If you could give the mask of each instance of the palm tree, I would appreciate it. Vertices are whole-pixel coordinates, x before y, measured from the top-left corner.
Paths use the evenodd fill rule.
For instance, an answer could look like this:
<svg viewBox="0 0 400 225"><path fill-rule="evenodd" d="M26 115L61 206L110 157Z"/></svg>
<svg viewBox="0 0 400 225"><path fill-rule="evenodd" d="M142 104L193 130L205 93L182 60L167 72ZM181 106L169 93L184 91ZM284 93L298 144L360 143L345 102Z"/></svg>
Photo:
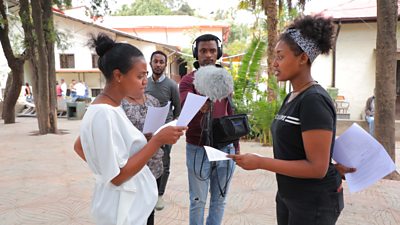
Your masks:
<svg viewBox="0 0 400 225"><path fill-rule="evenodd" d="M266 16L267 16L266 20L267 28L267 67L268 77L273 76L273 69L272 65L274 57L274 49L277 42L279 30L278 29L278 23L279 19L283 14L284 7L285 9L286 7L290 14L292 12L293 8L292 0L241 0L239 8L250 8L254 10L260 4ZM299 0L298 5L303 12L307 0ZM275 93L270 89L268 89L269 94L268 95L269 99L275 99Z"/></svg>

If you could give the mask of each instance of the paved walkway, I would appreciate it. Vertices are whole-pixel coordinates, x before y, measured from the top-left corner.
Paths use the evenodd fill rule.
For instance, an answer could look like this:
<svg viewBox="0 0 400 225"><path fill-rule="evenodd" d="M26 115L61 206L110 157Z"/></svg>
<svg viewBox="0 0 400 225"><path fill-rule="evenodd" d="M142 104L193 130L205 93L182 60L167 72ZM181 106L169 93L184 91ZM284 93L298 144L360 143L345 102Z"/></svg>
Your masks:
<svg viewBox="0 0 400 225"><path fill-rule="evenodd" d="M72 149L73 142L78 133L80 121L59 120L59 127L69 133L62 135L31 136L31 132L37 130L36 118L17 118L18 123L10 125L0 124L0 225L29 224L63 225L94 224L90 218L89 207L94 181L90 172L85 163L76 156ZM263 171L247 171L237 168L234 175L223 224L228 225L275 225L275 205L274 198L276 190L274 174ZM350 194L345 184L345 208L337 224L342 225L400 225L400 182L384 180L360 193ZM173 147L172 158L172 170L165 197L167 207L163 210L156 213L156 225L180 225L188 224L188 188L185 162L184 143L182 139L178 144ZM266 155L271 155L271 148L262 147L256 143L242 143L242 152L255 152ZM396 158L400 162L400 149ZM397 163L398 169L400 169L400 163Z"/></svg>

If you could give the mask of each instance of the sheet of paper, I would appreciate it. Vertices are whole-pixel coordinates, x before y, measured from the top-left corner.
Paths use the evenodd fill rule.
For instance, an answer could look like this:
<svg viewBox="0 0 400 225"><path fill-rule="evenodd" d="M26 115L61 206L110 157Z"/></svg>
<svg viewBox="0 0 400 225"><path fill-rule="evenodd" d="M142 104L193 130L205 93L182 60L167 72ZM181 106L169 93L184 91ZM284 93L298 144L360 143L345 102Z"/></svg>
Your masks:
<svg viewBox="0 0 400 225"><path fill-rule="evenodd" d="M183 107L179 117L176 125L179 126L187 126L204 104L207 101L208 97L198 95L190 93L189 92L186 98L185 103Z"/></svg>
<svg viewBox="0 0 400 225"><path fill-rule="evenodd" d="M208 157L209 161L215 161L228 160L231 159L227 157L228 154L219 150L208 146L204 146L206 153Z"/></svg>
<svg viewBox="0 0 400 225"><path fill-rule="evenodd" d="M361 127L355 123L351 127L346 130L341 136L337 138L335 144L333 152L333 159L337 162L349 167L353 167L357 169L357 171L353 173L349 173L345 174L346 180L349 186L350 192L358 192L370 186L385 176L394 171L396 167L392 160L383 146Z"/></svg>
<svg viewBox="0 0 400 225"><path fill-rule="evenodd" d="M170 126L176 126L177 120L174 120L170 122L166 124L165 124L162 126L155 132L154 132L153 136L154 135L156 134L164 128Z"/></svg>
<svg viewBox="0 0 400 225"><path fill-rule="evenodd" d="M149 133L155 133L160 127L164 125L169 112L171 102L169 102L163 107L153 107L149 106L147 112L144 124L143 131L144 134Z"/></svg>

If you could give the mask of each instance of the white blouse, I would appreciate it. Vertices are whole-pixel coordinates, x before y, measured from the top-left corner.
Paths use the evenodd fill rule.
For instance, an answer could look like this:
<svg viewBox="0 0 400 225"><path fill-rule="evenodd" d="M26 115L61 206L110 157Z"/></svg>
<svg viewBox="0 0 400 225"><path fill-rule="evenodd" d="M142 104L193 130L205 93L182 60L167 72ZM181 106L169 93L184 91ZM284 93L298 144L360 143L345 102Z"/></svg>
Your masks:
<svg viewBox="0 0 400 225"><path fill-rule="evenodd" d="M89 167L95 175L96 181L93 197L91 210L97 225L145 225L150 214L154 208L157 200L157 187L155 179L147 166L146 166L135 175L119 186L113 185L110 181L120 173L120 169L125 166L129 157L136 153L144 147L147 141L143 134L137 129L132 124L121 107L115 107L105 104L93 104L87 110L82 121L80 131L80 136L85 156Z"/></svg>

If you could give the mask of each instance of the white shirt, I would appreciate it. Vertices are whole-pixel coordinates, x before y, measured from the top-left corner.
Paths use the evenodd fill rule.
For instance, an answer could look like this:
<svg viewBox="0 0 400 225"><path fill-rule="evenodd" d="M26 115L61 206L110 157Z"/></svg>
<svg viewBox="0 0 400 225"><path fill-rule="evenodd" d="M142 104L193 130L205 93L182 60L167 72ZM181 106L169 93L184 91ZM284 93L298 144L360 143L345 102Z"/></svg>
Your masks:
<svg viewBox="0 0 400 225"><path fill-rule="evenodd" d="M151 81L158 83L160 83L165 80L166 76L164 73L161 77L160 75L160 78L156 81L154 81L152 74L150 77Z"/></svg>
<svg viewBox="0 0 400 225"><path fill-rule="evenodd" d="M120 173L120 168L124 167L131 156L143 148L146 143L146 139L142 133L132 125L121 107L115 107L105 104L92 104L87 110L82 121L80 132L80 136L85 156L89 167L95 175L96 181L93 197L91 210L97 225L109 225L113 224L122 225L145 225L150 214L154 208L157 201L157 197L158 193L155 179L148 167L146 166L134 176L119 186L113 185L110 181Z"/></svg>
<svg viewBox="0 0 400 225"><path fill-rule="evenodd" d="M65 82L61 84L61 86L62 96L66 96L67 89L67 85Z"/></svg>
<svg viewBox="0 0 400 225"><path fill-rule="evenodd" d="M79 82L78 83L74 85L74 89L76 90L76 95L79 96L85 96L86 86Z"/></svg>

